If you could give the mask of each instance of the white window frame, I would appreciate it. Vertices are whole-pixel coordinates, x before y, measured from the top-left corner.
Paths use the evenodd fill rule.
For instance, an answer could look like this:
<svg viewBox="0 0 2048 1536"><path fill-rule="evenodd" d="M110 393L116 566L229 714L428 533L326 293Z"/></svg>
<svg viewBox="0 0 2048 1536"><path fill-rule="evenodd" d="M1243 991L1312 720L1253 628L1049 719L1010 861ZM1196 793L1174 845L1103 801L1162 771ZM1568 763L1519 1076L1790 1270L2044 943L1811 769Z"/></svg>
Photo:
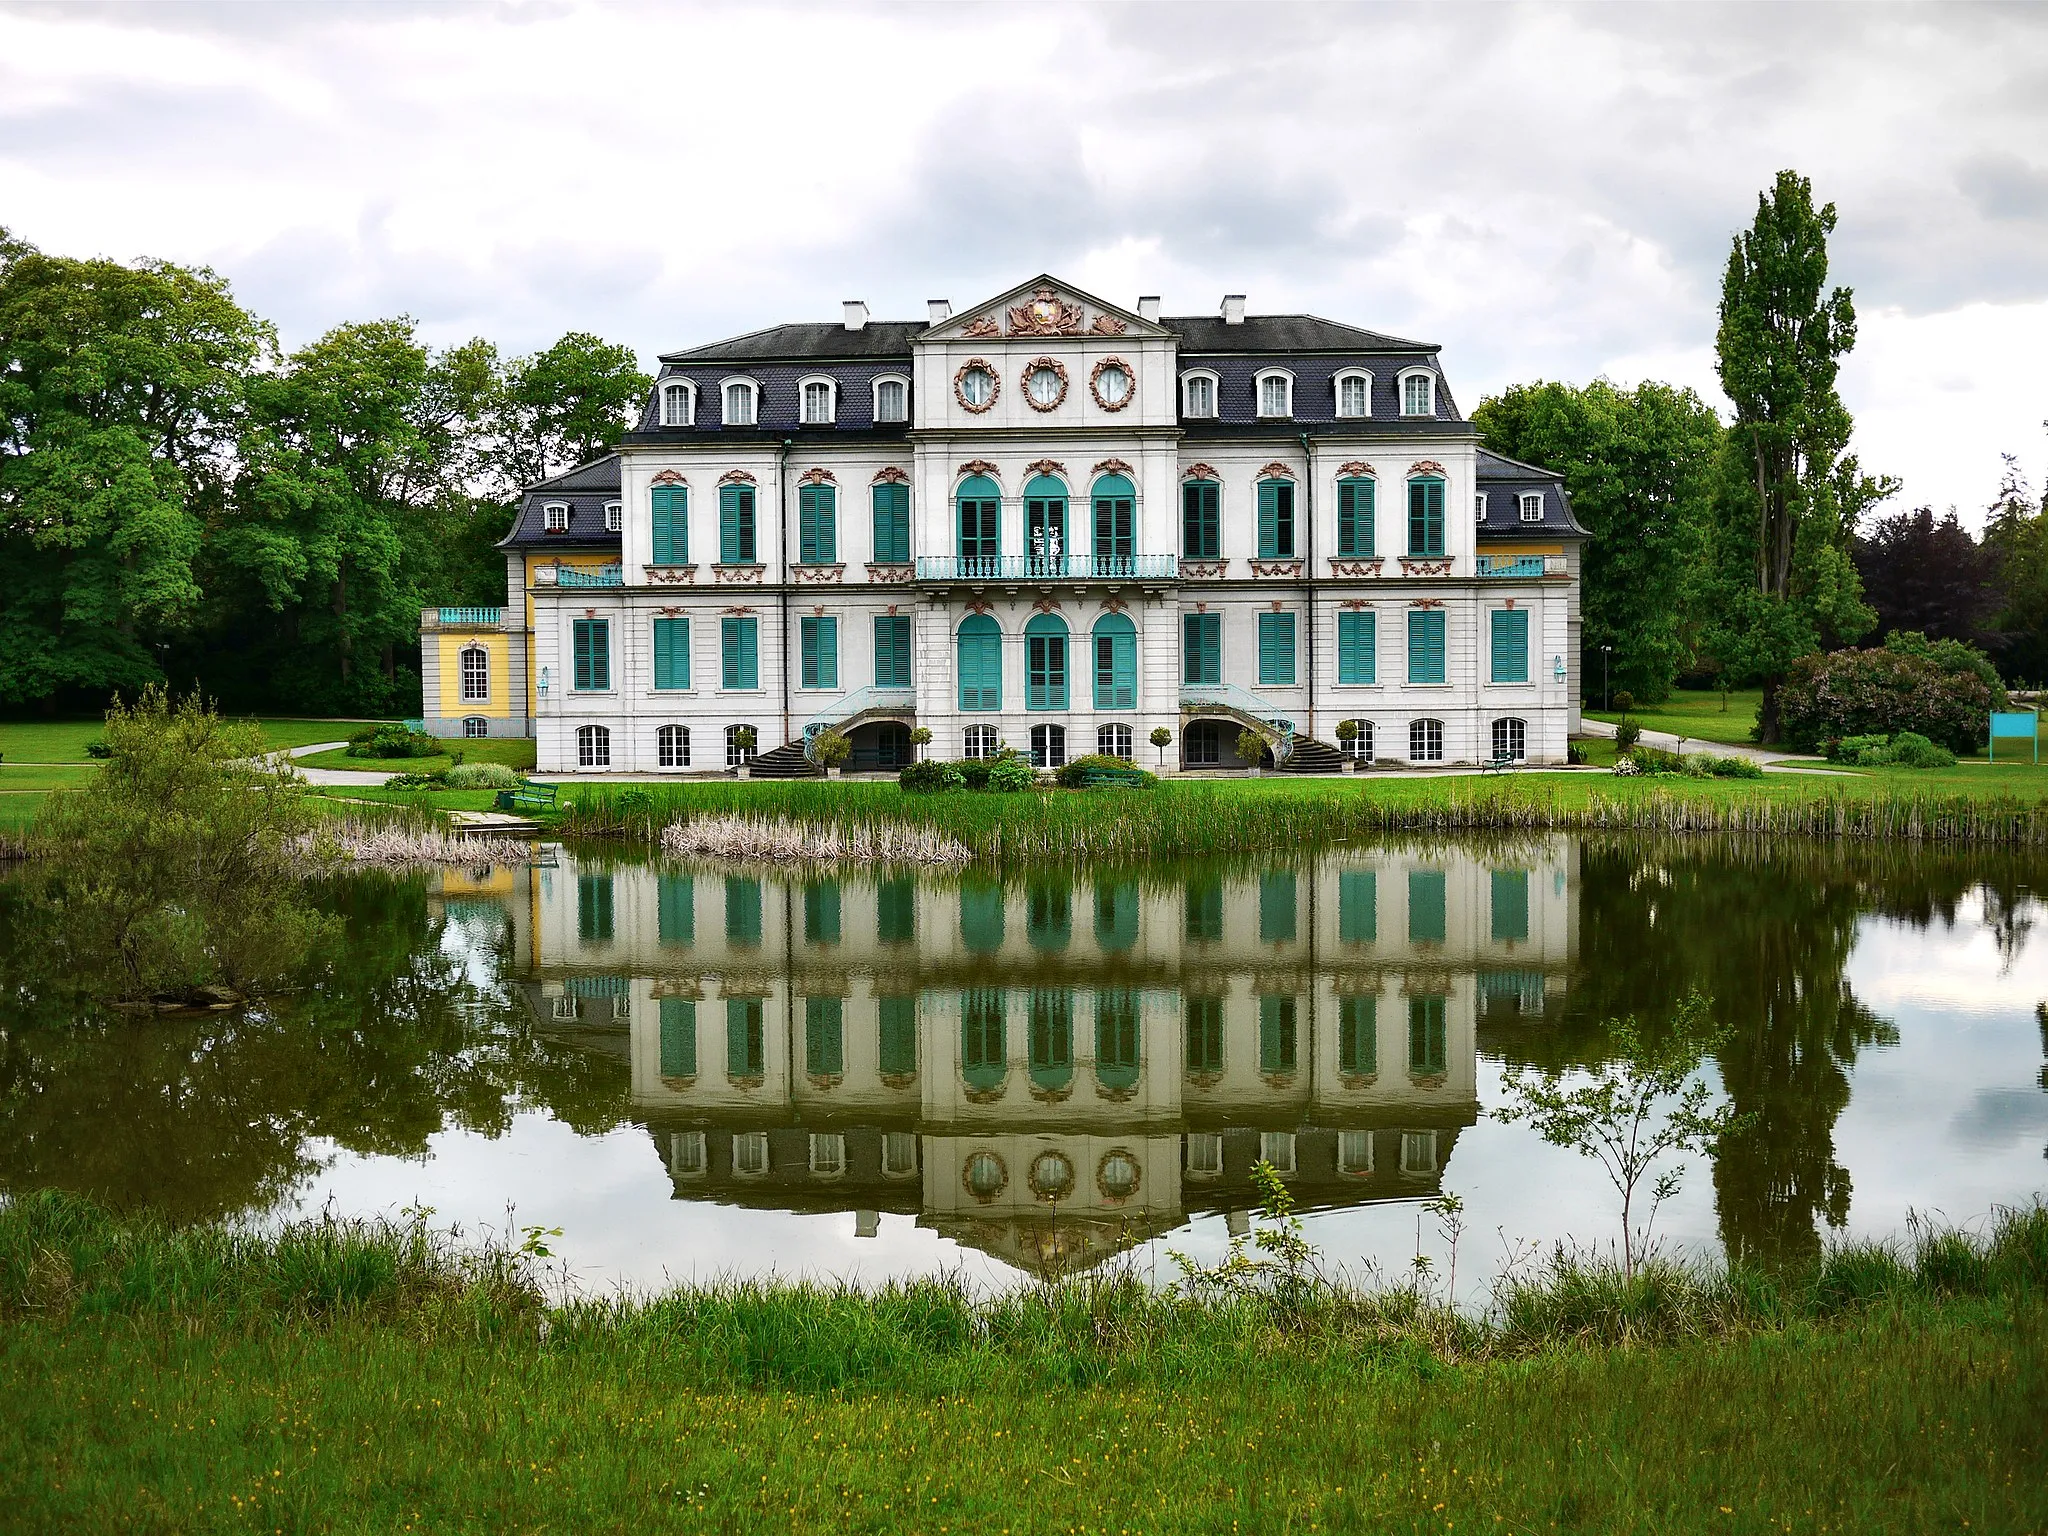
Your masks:
<svg viewBox="0 0 2048 1536"><path fill-rule="evenodd" d="M731 1166L734 1177L747 1178L765 1177L771 1170L770 1144L766 1133L761 1131L738 1132L733 1134Z"/></svg>
<svg viewBox="0 0 2048 1536"><path fill-rule="evenodd" d="M568 532L570 517L570 505L566 502L548 502L543 505L543 533L556 534Z"/></svg>
<svg viewBox="0 0 2048 1536"><path fill-rule="evenodd" d="M1338 744L1340 751L1354 761L1368 763L1375 761L1373 721L1363 718L1353 718L1358 733L1347 743L1340 740Z"/></svg>
<svg viewBox="0 0 2048 1536"><path fill-rule="evenodd" d="M1180 377L1182 415L1187 418L1209 420L1217 419L1220 413L1220 376L1215 370L1204 368L1187 370ZM1207 382L1209 395L1209 410L1202 412L1196 412L1190 408L1188 386L1195 381Z"/></svg>
<svg viewBox="0 0 2048 1536"><path fill-rule="evenodd" d="M1397 378L1397 390L1401 417L1417 419L1432 418L1436 415L1437 376L1434 369L1424 366L1416 366L1401 370ZM1423 410L1416 411L1409 409L1409 383L1419 379L1426 382L1428 397Z"/></svg>
<svg viewBox="0 0 2048 1536"><path fill-rule="evenodd" d="M1445 761L1446 749L1444 722L1434 717L1417 717L1409 722L1409 754L1407 760L1412 763L1440 763ZM1431 751L1430 732L1432 725L1435 729L1434 752ZM1421 755L1417 755L1418 727L1421 733Z"/></svg>
<svg viewBox="0 0 2048 1536"><path fill-rule="evenodd" d="M757 381L744 377L731 377L720 382L721 425L732 427L737 426L748 427L758 426L760 410L760 387ZM744 390L747 402L745 420L735 420L732 410L733 394L734 390Z"/></svg>
<svg viewBox="0 0 2048 1536"><path fill-rule="evenodd" d="M1213 1132L1200 1132L1187 1134L1186 1176L1191 1179L1205 1180L1220 1178L1224 1170L1224 1144L1222 1134Z"/></svg>
<svg viewBox="0 0 2048 1536"><path fill-rule="evenodd" d="M612 765L610 728L601 724L587 724L576 727L575 734L578 768L609 769Z"/></svg>
<svg viewBox="0 0 2048 1536"><path fill-rule="evenodd" d="M1483 491L1477 491L1474 496L1475 520L1476 524L1484 524L1487 514L1487 494Z"/></svg>
<svg viewBox="0 0 2048 1536"><path fill-rule="evenodd" d="M1134 761L1135 738L1132 726L1113 722L1097 727L1097 752L1101 755L1118 757L1126 761Z"/></svg>
<svg viewBox="0 0 2048 1536"><path fill-rule="evenodd" d="M1333 381L1333 409L1337 418L1346 420L1367 419L1372 416L1372 399L1373 375L1367 370L1356 368L1347 368L1339 371ZM1364 393L1364 410L1355 412L1347 412L1344 408L1344 385L1353 380L1362 381Z"/></svg>
<svg viewBox="0 0 2048 1536"><path fill-rule="evenodd" d="M659 726L656 733L657 765L661 768L668 769L689 767L691 763L691 743L689 727L683 725L670 723ZM680 760L672 762L668 760L671 754L671 732L679 733L680 749Z"/></svg>
<svg viewBox="0 0 2048 1536"><path fill-rule="evenodd" d="M967 726L963 734L963 757L970 760L981 760L993 758L999 748L999 739L994 725L977 724Z"/></svg>
<svg viewBox="0 0 2048 1536"><path fill-rule="evenodd" d="M1519 520L1525 523L1541 523L1543 519L1543 497L1541 491L1527 491L1518 493L1517 500Z"/></svg>
<svg viewBox="0 0 2048 1536"><path fill-rule="evenodd" d="M1262 1160L1270 1164L1279 1175L1292 1176L1296 1171L1296 1156L1297 1150L1295 1133L1282 1131L1262 1131L1260 1135L1260 1155Z"/></svg>
<svg viewBox="0 0 2048 1536"><path fill-rule="evenodd" d="M755 748L741 748L737 741L738 732L743 728L743 722L726 726L723 735L727 768L733 768L752 763L758 755L758 729Z"/></svg>
<svg viewBox="0 0 2048 1536"><path fill-rule="evenodd" d="M1496 757L1501 755L1502 738L1506 738L1507 744L1515 749L1508 756L1508 760L1519 763L1527 762L1527 747L1528 731L1526 718L1517 716L1507 716L1494 718L1490 723L1489 744ZM1516 741L1517 734L1521 740Z"/></svg>
<svg viewBox="0 0 2048 1536"><path fill-rule="evenodd" d="M490 699L490 659L488 651L481 645L472 643L463 647L458 654L458 673L460 698L463 703L488 703ZM470 658L476 657L480 663L479 671L481 691L471 691Z"/></svg>
<svg viewBox="0 0 2048 1536"><path fill-rule="evenodd" d="M891 373L877 376L871 383L871 419L877 424L907 423L910 418L910 380L905 374ZM903 410L900 416L886 418L882 415L881 402L883 385L893 384L901 388L903 395Z"/></svg>
<svg viewBox="0 0 2048 1536"><path fill-rule="evenodd" d="M468 716L463 719L464 733L465 739L487 739L489 735L489 720L481 716Z"/></svg>
<svg viewBox="0 0 2048 1536"><path fill-rule="evenodd" d="M1291 371L1283 368L1266 368L1258 371L1254 376L1255 392L1254 401L1257 418L1263 420L1292 420L1295 413L1293 400L1295 377ZM1283 411L1277 413L1266 410L1266 395L1268 382L1275 380L1281 381L1285 397Z"/></svg>
<svg viewBox="0 0 2048 1536"><path fill-rule="evenodd" d="M848 1169L844 1134L837 1133L810 1133L808 1145L808 1165L810 1174L815 1178L836 1179L843 1177Z"/></svg>
<svg viewBox="0 0 2048 1536"><path fill-rule="evenodd" d="M1350 1130L1338 1132L1337 1159L1337 1172L1344 1177L1362 1178L1374 1173L1374 1136L1371 1130ZM1362 1149L1362 1161L1356 1154Z"/></svg>
<svg viewBox="0 0 2048 1536"><path fill-rule="evenodd" d="M799 425L807 427L836 425L838 404L838 381L828 375L809 375L800 379L798 387ZM821 418L813 418L810 407L812 389L821 387L825 392L825 415Z"/></svg>
<svg viewBox="0 0 2048 1536"><path fill-rule="evenodd" d="M1438 1172L1438 1155L1437 1136L1435 1130L1401 1131L1401 1173L1410 1176L1428 1176Z"/></svg>
<svg viewBox="0 0 2048 1536"><path fill-rule="evenodd" d="M708 1172L708 1154L705 1133L701 1131L670 1132L669 1160L670 1177L696 1179L705 1177Z"/></svg>
<svg viewBox="0 0 2048 1536"><path fill-rule="evenodd" d="M604 523L607 532L621 532L623 525L623 510L621 501L613 500L604 503L603 509Z"/></svg>
<svg viewBox="0 0 2048 1536"><path fill-rule="evenodd" d="M918 1154L916 1134L912 1132L885 1132L883 1136L881 1172L885 1178L912 1178L918 1174ZM909 1155L907 1160L901 1161L894 1154L907 1148Z"/></svg>
<svg viewBox="0 0 2048 1536"><path fill-rule="evenodd" d="M578 1000L575 996L565 993L552 998L550 1011L551 1019L556 1022L574 1022L579 1018Z"/></svg>
<svg viewBox="0 0 2048 1536"><path fill-rule="evenodd" d="M690 427L694 425L696 387L687 381L671 380L661 384L660 425L664 427Z"/></svg>

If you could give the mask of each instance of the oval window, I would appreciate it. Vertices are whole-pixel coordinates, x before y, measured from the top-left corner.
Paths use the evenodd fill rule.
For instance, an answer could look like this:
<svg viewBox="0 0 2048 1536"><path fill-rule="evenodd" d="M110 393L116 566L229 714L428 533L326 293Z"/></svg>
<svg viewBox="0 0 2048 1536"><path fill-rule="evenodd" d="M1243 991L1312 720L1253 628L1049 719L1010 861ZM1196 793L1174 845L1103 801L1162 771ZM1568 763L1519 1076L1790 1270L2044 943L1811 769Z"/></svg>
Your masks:
<svg viewBox="0 0 2048 1536"><path fill-rule="evenodd" d="M1029 1180L1033 1193L1043 1200L1055 1201L1064 1198L1072 1192L1075 1182L1075 1172L1072 1164L1066 1156L1056 1151L1047 1151L1039 1155L1031 1165Z"/></svg>
<svg viewBox="0 0 2048 1536"><path fill-rule="evenodd" d="M1007 1172L1000 1157L991 1152L983 1151L970 1155L963 1172L963 1180L968 1191L978 1202L990 1202L1000 1195L1007 1183Z"/></svg>
<svg viewBox="0 0 2048 1536"><path fill-rule="evenodd" d="M1098 403L1105 409L1118 410L1129 401L1132 389L1132 377L1121 364L1111 363L1099 367L1094 376L1094 389Z"/></svg>
<svg viewBox="0 0 2048 1536"><path fill-rule="evenodd" d="M990 371L980 366L969 366L960 374L959 389L963 403L971 409L984 409L993 402L997 382Z"/></svg>
<svg viewBox="0 0 2048 1536"><path fill-rule="evenodd" d="M1126 1200L1136 1193L1140 1180L1139 1166L1134 1156L1127 1151L1119 1149L1109 1153L1103 1158L1098 1171L1098 1185L1103 1196L1111 1201Z"/></svg>
<svg viewBox="0 0 2048 1536"><path fill-rule="evenodd" d="M1048 364L1042 363L1033 367L1028 375L1027 386L1031 403L1040 410L1050 410L1059 404L1065 393L1065 381L1057 369Z"/></svg>

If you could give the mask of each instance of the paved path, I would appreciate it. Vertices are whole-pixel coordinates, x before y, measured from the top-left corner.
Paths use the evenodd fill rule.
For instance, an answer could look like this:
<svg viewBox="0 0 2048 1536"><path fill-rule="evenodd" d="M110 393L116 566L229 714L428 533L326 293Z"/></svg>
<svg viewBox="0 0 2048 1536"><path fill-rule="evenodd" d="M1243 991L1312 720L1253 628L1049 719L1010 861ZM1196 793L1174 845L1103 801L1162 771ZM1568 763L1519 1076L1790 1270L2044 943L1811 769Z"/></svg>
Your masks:
<svg viewBox="0 0 2048 1536"><path fill-rule="evenodd" d="M1684 737L1684 751L1745 759L1761 763L1768 772L1799 774L1833 774L1823 758L1745 744L1722 743L1702 738ZM1681 738L1671 733L1644 729L1639 737L1642 744L1669 752L1681 751ZM1585 734L1612 739L1616 733L1616 724L1589 719L1581 721Z"/></svg>
<svg viewBox="0 0 2048 1536"><path fill-rule="evenodd" d="M293 764L309 783L317 785L368 787L382 786L394 775L387 772L340 770L299 765ZM287 758L292 759L344 748L349 744L345 741L310 744L290 749L285 754Z"/></svg>

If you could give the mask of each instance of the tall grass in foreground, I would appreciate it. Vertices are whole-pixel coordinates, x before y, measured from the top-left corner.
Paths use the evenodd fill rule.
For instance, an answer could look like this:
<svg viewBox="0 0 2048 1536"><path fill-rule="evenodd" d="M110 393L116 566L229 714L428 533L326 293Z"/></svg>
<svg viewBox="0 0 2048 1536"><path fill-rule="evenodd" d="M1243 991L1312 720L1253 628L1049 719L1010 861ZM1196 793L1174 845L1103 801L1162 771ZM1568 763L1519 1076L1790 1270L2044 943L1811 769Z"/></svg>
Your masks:
<svg viewBox="0 0 2048 1536"><path fill-rule="evenodd" d="M795 828L831 827L852 843L879 841L884 827L905 826L964 845L978 863L1211 856L1323 845L1390 832L1460 833L1570 830L1673 834L1727 833L1920 843L1943 842L2029 847L2048 845L2048 805L2006 796L1942 795L1792 783L1787 787L1720 784L1614 792L1575 776L1532 784L1478 784L1469 779L1287 784L1212 783L1164 784L1154 789L1076 792L904 794L895 784L794 783L576 787L557 825L564 833L657 842L674 825L711 817Z"/></svg>
<svg viewBox="0 0 2048 1536"><path fill-rule="evenodd" d="M1154 1290L1123 1270L978 1295L956 1279L900 1281L865 1290L836 1284L741 1281L601 1298L551 1293L542 1244L460 1240L415 1220L318 1220L262 1234L218 1225L173 1229L150 1219L121 1220L78 1198L46 1191L0 1208L0 1321L118 1319L196 1330L376 1323L425 1339L491 1337L538 1350L625 1346L659 1353L669 1371L701 1387L781 1385L811 1389L885 1383L939 1386L1022 1375L1055 1384L1212 1374L1230 1359L1280 1350L1308 1356L1476 1362L1578 1347L1668 1344L1822 1326L1876 1308L1908 1313L1965 1298L2011 1302L2048 1299L2048 1206L1998 1211L1982 1236L1918 1225L1906 1242L1838 1245L1809 1271L1788 1274L1651 1259L1630 1278L1613 1262L1558 1250L1544 1267L1500 1280L1480 1313L1456 1310L1421 1282L1371 1287L1319 1279L1308 1287L1220 1291Z"/></svg>

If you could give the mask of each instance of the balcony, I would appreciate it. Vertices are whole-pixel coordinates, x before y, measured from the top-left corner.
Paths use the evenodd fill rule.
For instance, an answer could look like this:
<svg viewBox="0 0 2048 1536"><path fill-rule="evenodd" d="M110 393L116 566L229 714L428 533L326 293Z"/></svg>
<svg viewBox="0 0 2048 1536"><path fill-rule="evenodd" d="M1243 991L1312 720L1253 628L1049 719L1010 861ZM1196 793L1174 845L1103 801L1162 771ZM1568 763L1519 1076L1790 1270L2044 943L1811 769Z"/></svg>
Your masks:
<svg viewBox="0 0 2048 1536"><path fill-rule="evenodd" d="M568 567L541 567L534 572L536 585L553 585L563 588L616 588L624 586L622 568L618 563L591 569L583 569Z"/></svg>
<svg viewBox="0 0 2048 1536"><path fill-rule="evenodd" d="M442 627L475 627L494 628L501 627L502 609L498 607L444 607L437 609L437 624Z"/></svg>
<svg viewBox="0 0 2048 1536"><path fill-rule="evenodd" d="M1490 556L1482 554L1477 557L1476 574L1481 578L1504 579L1532 579L1541 578L1548 574L1565 574L1563 557L1548 557L1540 555L1505 556ZM1555 571L1550 567L1554 559Z"/></svg>
<svg viewBox="0 0 2048 1536"><path fill-rule="evenodd" d="M1097 555L1080 554L1053 556L920 556L915 563L917 580L947 582L1152 581L1177 579L1180 569L1177 555Z"/></svg>

